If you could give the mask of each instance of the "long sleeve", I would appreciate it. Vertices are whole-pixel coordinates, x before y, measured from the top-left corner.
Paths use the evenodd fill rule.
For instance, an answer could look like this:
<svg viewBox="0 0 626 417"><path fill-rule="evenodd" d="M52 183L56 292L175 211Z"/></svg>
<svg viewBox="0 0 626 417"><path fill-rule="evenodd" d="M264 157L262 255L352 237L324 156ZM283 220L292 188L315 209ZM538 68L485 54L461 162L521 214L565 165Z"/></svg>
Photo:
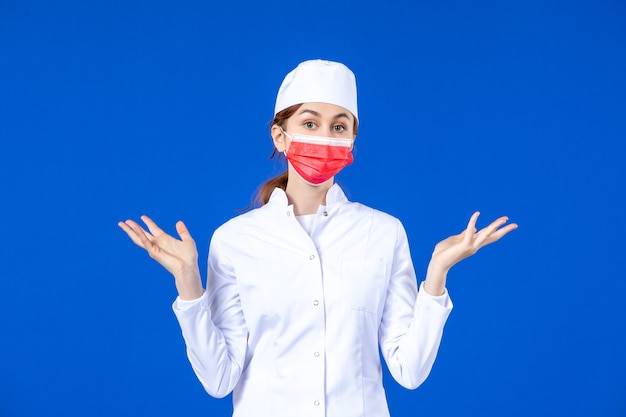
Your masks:
<svg viewBox="0 0 626 417"><path fill-rule="evenodd" d="M318 210L314 227L307 233L298 222L283 190L275 189L269 203L228 221L215 231L210 245L206 291L200 299L174 302L174 307L187 347L188 357L197 376L210 395L221 398L232 391L233 417L261 416L266 417L316 416L341 417L388 417L389 413L382 378L379 347L394 378L406 388L416 388L428 375L436 356L445 322L452 306L448 296L432 297L424 291L419 292L404 228L399 220L387 214L348 200L336 184L327 194L326 205Z"/></svg>
<svg viewBox="0 0 626 417"><path fill-rule="evenodd" d="M447 292L442 297L434 297L427 294L423 287L417 292L416 278L409 251L408 242L404 228L400 225L398 229L398 237L379 335L382 354L394 379L407 389L415 389L427 378L433 366L443 334L443 328L452 308L452 303Z"/></svg>
<svg viewBox="0 0 626 417"><path fill-rule="evenodd" d="M226 396L233 390L240 378L244 365L246 350L247 331L236 283L232 269L220 262L219 249L212 246L209 251L209 264L206 291L197 302L180 307L178 299L174 302L173 309L180 325L187 348L187 354L193 369L206 391L211 395L218 398Z"/></svg>

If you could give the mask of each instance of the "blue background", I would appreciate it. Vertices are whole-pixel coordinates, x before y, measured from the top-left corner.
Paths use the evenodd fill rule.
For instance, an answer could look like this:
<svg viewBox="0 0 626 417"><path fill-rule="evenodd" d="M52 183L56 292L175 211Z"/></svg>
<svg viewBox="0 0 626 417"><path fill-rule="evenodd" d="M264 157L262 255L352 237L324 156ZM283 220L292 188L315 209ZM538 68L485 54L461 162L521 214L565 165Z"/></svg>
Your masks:
<svg viewBox="0 0 626 417"><path fill-rule="evenodd" d="M268 159L272 149L268 131L276 92L284 75L304 59L323 58L344 62L357 74L361 123L354 163L336 178L350 198L399 216L407 228L417 274L423 278L434 243L463 229L473 210L481 210L480 226L505 213L521 228L452 269L447 285L455 304L433 372L417 391L406 391L384 374L392 416L626 416L626 310L622 299L626 288L624 260L626 219L626 4L622 1L455 1L175 2L137 0L97 2L3 0L0 4L0 201L2 237L0 256L0 416L43 416L230 415L230 399L216 400L205 394L187 362L182 338L170 305L176 294L172 278L128 239L115 223L147 213L172 234L176 220L185 220L205 260L212 230L248 204L259 184L283 168Z"/></svg>

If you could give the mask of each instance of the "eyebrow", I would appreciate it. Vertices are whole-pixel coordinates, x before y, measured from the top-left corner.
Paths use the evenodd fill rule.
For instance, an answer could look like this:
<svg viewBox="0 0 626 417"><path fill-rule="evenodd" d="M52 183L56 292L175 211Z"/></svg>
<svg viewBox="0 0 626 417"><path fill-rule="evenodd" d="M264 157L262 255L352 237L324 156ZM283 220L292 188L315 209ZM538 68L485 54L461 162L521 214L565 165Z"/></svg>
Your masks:
<svg viewBox="0 0 626 417"><path fill-rule="evenodd" d="M317 117L321 117L321 115L319 112L309 109L304 109L298 114L301 115L305 113L309 113ZM338 119L343 117L349 119L347 120L351 120L348 114L344 112L345 113L340 113L334 116L333 119Z"/></svg>

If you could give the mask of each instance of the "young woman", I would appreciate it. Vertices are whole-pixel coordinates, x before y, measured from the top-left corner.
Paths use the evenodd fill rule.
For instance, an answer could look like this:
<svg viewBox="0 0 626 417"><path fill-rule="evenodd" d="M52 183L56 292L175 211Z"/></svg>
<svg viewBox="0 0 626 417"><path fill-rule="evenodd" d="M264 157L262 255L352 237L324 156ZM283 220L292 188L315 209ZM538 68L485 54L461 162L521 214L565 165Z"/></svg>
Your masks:
<svg viewBox="0 0 626 417"><path fill-rule="evenodd" d="M193 369L208 393L218 398L233 392L234 416L323 416L336 417L389 416L383 385L379 348L393 377L404 387L414 389L426 379L434 362L452 304L446 290L446 275L452 266L518 227L503 216L478 232L475 227L479 212L473 214L464 232L446 239L435 246L425 279L418 290L405 231L399 219L347 199L333 176L352 161L352 146L357 133L358 119L355 76L341 63L317 60L304 62L286 76L278 92L271 134L276 151L286 156L288 171L264 184L259 194L260 207L233 218L215 231L210 243L206 289L202 286L195 243L182 221L175 224L180 240L164 233L149 217L141 216L149 231L132 220L118 223L128 236L173 274L179 295L172 307L180 323Z"/></svg>

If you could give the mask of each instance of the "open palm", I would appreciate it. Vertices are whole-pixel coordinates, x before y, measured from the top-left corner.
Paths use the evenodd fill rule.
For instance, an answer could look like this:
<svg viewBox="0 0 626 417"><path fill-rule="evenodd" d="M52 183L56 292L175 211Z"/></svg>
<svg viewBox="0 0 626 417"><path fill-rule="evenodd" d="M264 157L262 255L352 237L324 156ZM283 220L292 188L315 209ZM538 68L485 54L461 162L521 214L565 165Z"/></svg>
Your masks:
<svg viewBox="0 0 626 417"><path fill-rule="evenodd" d="M519 227L514 223L501 227L508 221L508 217L504 216L497 219L489 225L477 232L476 223L480 213L475 212L470 219L466 229L459 234L447 238L437 244L433 253L431 262L434 262L442 271L447 271L458 262L474 254L480 249L485 246L495 242L511 231Z"/></svg>
<svg viewBox="0 0 626 417"><path fill-rule="evenodd" d="M161 229L147 216L141 216L142 221L146 224L148 231L144 230L139 224L132 220L117 223L119 227L124 230L135 244L146 250L148 254L170 272L175 278L179 294L184 298L197 298L202 294L202 290L198 265L198 254L195 242L182 220L176 223L176 229L180 240L169 235Z"/></svg>

